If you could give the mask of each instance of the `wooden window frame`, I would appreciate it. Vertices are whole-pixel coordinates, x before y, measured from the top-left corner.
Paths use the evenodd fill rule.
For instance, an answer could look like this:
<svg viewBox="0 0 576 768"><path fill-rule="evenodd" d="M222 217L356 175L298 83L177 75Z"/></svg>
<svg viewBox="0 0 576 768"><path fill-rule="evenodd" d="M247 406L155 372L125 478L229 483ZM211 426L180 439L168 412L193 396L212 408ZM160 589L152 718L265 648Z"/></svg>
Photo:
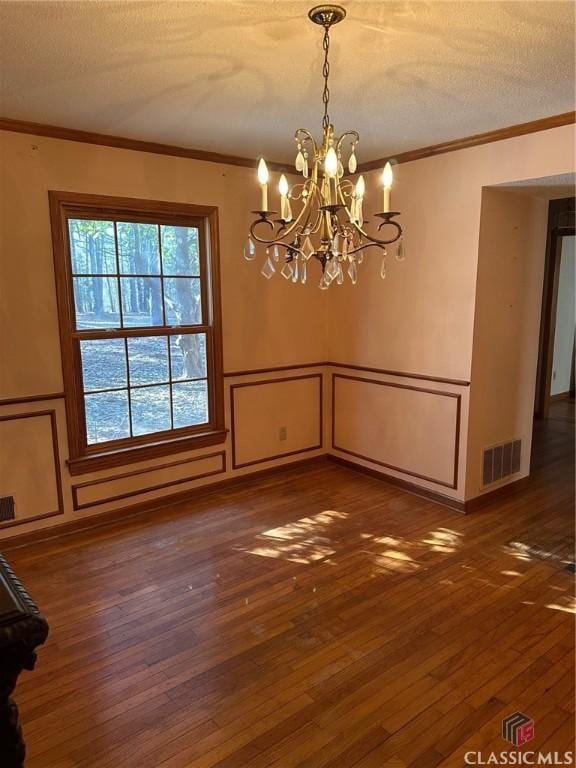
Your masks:
<svg viewBox="0 0 576 768"><path fill-rule="evenodd" d="M76 475L225 442L227 431L224 426L224 409L218 219L218 207L56 191L49 191L49 199L58 308L69 447L68 467L71 474ZM79 335L88 339L90 330L76 331L71 258L69 241L68 220L75 218L109 220L175 226L192 226L198 228L200 243L200 276L202 311L202 324L194 327L196 332L206 334L209 422L204 424L95 444L88 444L86 428ZM182 332L182 327L165 325L134 329L111 330L106 332L106 338L123 338L133 336L175 335Z"/></svg>

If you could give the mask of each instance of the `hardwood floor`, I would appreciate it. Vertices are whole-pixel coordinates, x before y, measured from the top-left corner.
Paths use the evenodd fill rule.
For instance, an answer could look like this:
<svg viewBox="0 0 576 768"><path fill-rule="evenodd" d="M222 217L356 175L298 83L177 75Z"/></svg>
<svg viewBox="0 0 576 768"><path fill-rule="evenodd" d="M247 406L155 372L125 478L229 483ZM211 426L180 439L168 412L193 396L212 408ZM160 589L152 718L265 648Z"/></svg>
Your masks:
<svg viewBox="0 0 576 768"><path fill-rule="evenodd" d="M534 718L536 737L529 749L565 751L573 746L574 681L572 576L566 567L573 558L573 421L553 418L537 426L533 479L523 492L467 517L357 473L322 461L198 497L192 503L108 527L8 552L7 557L50 621L51 634L34 673L24 673L17 690L29 751L28 768L292 768L357 768L462 766L465 751L500 752L508 747L501 737L501 719L519 710Z"/></svg>

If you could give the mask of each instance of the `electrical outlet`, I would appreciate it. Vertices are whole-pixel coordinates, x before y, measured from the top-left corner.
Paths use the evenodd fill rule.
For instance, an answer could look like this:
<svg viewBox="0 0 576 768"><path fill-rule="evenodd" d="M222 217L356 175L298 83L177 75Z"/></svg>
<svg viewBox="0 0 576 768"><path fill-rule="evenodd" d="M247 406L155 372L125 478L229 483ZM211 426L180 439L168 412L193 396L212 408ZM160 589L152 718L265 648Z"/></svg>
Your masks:
<svg viewBox="0 0 576 768"><path fill-rule="evenodd" d="M279 430L279 441L283 441L287 440L287 428L286 426L282 426Z"/></svg>

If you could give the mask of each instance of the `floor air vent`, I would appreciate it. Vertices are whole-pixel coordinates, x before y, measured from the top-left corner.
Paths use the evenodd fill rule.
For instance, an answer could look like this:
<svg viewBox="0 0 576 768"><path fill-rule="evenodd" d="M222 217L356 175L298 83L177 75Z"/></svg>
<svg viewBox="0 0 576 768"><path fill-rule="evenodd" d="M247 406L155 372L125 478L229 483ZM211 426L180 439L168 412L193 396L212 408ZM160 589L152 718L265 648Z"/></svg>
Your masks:
<svg viewBox="0 0 576 768"><path fill-rule="evenodd" d="M517 440L504 444L500 445L484 450L483 457L483 485L485 486L503 479L520 471L521 453L521 441Z"/></svg>
<svg viewBox="0 0 576 768"><path fill-rule="evenodd" d="M13 520L15 519L15 504L13 496L4 496L0 498L0 523L3 522Z"/></svg>

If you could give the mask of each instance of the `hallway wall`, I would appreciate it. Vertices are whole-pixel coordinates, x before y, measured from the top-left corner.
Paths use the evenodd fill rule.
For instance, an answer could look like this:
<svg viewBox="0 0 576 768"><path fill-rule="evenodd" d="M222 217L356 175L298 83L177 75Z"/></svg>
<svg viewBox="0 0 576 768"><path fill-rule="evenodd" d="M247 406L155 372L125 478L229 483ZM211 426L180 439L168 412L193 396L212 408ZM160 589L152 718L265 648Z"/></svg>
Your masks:
<svg viewBox="0 0 576 768"><path fill-rule="evenodd" d="M557 304L551 386L550 396L567 393L570 389L573 362L575 331L576 301L576 236L567 236L562 238Z"/></svg>
<svg viewBox="0 0 576 768"><path fill-rule="evenodd" d="M484 188L482 200L472 364L466 482L466 498L471 498L529 474L538 352L548 213L548 200L523 194L491 188ZM484 488L482 484L483 450L488 448L517 440L522 442L520 472Z"/></svg>

